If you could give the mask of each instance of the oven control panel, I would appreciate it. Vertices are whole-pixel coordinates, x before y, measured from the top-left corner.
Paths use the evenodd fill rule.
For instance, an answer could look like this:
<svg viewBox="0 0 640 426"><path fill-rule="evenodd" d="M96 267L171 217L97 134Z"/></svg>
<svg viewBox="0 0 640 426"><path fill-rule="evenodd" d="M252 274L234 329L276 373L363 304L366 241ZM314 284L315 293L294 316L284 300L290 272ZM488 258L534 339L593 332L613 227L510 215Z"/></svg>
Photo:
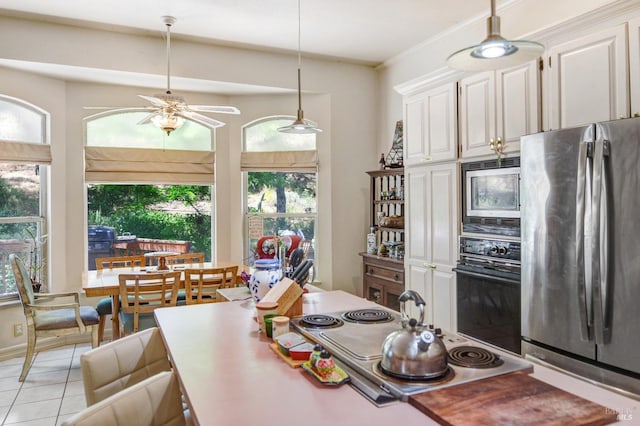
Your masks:
<svg viewBox="0 0 640 426"><path fill-rule="evenodd" d="M520 242L514 241L488 239L471 237L460 237L459 241L460 247L460 252L461 256L468 255L474 255L492 258L518 262L520 261Z"/></svg>

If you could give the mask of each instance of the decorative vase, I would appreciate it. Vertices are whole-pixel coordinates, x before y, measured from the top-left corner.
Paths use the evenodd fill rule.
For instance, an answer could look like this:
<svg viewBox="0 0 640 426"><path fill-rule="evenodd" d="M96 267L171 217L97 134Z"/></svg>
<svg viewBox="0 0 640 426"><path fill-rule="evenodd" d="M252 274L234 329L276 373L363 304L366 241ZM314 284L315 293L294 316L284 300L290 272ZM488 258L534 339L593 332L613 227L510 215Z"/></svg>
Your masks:
<svg viewBox="0 0 640 426"><path fill-rule="evenodd" d="M255 270L249 281L249 288L255 302L258 303L266 294L282 277L282 272L279 259L259 259L261 260L256 260L254 264Z"/></svg>

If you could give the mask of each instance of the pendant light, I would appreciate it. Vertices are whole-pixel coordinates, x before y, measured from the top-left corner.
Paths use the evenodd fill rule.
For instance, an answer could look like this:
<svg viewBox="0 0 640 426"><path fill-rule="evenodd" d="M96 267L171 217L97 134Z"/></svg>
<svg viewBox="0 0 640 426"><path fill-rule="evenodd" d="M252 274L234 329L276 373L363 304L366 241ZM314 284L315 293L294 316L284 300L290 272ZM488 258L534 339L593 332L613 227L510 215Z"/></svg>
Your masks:
<svg viewBox="0 0 640 426"><path fill-rule="evenodd" d="M309 121L305 120L302 108L301 83L301 47L300 38L301 28L300 5L300 0L298 0L298 66L297 70L298 86L298 107L296 120L290 124L277 129L279 132L295 134L313 134L322 132L322 130Z"/></svg>
<svg viewBox="0 0 640 426"><path fill-rule="evenodd" d="M478 45L472 46L458 51L454 53L447 58L447 65L452 68L467 71L474 71L493 70L512 66L532 60L540 56L544 52L544 47L539 43L531 41L521 40L510 41L503 38L500 34L500 17L496 16L495 9L495 0L491 0L491 15L487 21L487 30L488 34L487 38Z"/></svg>

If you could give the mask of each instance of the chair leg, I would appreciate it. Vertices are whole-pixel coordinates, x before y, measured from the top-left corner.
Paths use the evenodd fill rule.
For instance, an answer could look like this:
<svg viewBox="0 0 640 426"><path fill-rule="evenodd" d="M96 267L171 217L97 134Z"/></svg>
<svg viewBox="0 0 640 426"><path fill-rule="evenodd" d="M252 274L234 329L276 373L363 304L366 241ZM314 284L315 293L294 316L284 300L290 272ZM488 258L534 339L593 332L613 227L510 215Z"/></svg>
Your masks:
<svg viewBox="0 0 640 426"><path fill-rule="evenodd" d="M101 343L103 339L105 326L106 320L106 315L100 315L99 317L98 336L98 342Z"/></svg>
<svg viewBox="0 0 640 426"><path fill-rule="evenodd" d="M32 363L35 350L35 344L36 340L35 333L35 329L32 329L32 327L28 327L27 346L27 350L21 374L18 381L22 382L24 381L30 369Z"/></svg>
<svg viewBox="0 0 640 426"><path fill-rule="evenodd" d="M92 348L94 348L98 347L101 341L99 337L100 330L100 326L93 325L91 328Z"/></svg>

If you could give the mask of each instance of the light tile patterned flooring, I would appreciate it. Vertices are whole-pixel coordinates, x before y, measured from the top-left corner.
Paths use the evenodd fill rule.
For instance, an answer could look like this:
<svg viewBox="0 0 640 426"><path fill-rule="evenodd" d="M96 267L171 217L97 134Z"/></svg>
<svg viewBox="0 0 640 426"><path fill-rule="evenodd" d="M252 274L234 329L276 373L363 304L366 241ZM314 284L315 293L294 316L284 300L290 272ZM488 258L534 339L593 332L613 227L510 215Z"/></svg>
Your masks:
<svg viewBox="0 0 640 426"><path fill-rule="evenodd" d="M22 383L18 381L24 358L15 358L0 362L0 425L33 426L57 426L66 418L80 411L86 407L85 399L80 366L80 355L91 349L91 344L70 345L37 353L36 357L27 378Z"/></svg>

